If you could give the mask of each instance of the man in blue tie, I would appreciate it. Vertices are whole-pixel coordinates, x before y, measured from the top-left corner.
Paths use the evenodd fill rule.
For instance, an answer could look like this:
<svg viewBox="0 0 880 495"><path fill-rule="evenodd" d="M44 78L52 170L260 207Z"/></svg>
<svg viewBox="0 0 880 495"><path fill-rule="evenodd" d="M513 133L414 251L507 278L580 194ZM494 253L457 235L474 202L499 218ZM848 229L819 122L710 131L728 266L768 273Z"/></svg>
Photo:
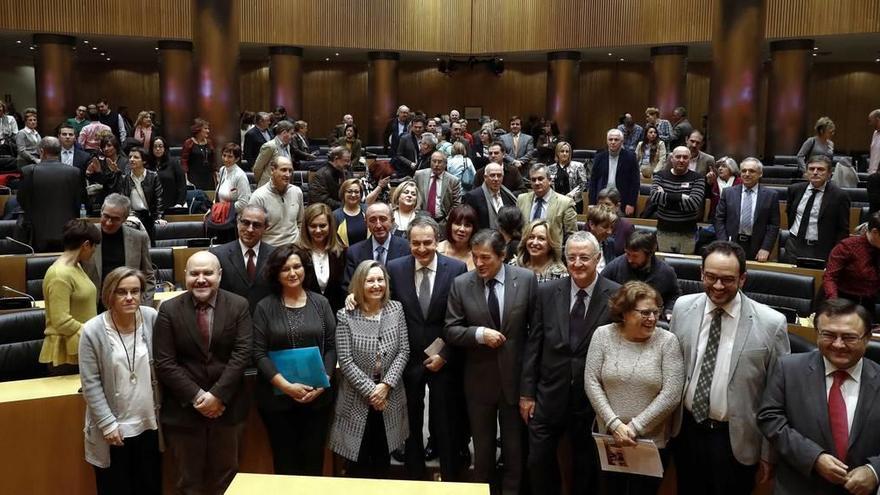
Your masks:
<svg viewBox="0 0 880 495"><path fill-rule="evenodd" d="M365 216L370 237L349 247L346 254L346 270L344 280L344 287L347 291L348 284L356 268L363 260L374 260L384 264L398 257L406 256L410 252L408 243L403 238L391 235L392 225L392 212L390 206L385 203L377 202L368 207Z"/></svg>
<svg viewBox="0 0 880 495"><path fill-rule="evenodd" d="M575 210L575 203L573 199L565 195L556 193L552 188L549 173L545 164L538 163L531 166L528 177L533 191L521 194L517 198L517 206L520 210L526 224L536 220L543 219L547 221L550 226L550 234L560 243L571 234L577 230L577 214Z"/></svg>
<svg viewBox="0 0 880 495"><path fill-rule="evenodd" d="M724 189L716 209L715 222L717 239L735 242L744 248L748 260L767 261L778 236L780 215L778 203L778 194L775 190L765 187L760 187L759 182L762 176L763 164L756 158L750 157L743 160L740 165L740 176L743 184Z"/></svg>

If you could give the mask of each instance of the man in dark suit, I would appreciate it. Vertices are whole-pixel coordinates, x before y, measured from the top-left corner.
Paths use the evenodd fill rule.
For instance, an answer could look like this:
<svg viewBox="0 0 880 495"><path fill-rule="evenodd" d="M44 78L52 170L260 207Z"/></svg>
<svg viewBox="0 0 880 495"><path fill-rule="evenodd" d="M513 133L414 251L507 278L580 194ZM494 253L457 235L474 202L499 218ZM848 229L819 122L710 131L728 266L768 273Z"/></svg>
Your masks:
<svg viewBox="0 0 880 495"><path fill-rule="evenodd" d="M808 183L800 183L789 186L787 193L787 213L790 232L785 248L784 262L795 263L798 257L806 257L827 260L831 250L837 242L849 235L849 211L851 202L847 194L835 184L829 180L831 175L831 162L824 156L818 155L810 158L807 165Z"/></svg>
<svg viewBox="0 0 880 495"><path fill-rule="evenodd" d="M385 264L394 259L408 255L410 251L409 245L403 238L391 235L392 223L392 212L390 206L384 203L378 202L368 206L365 216L370 237L349 247L346 253L346 271L344 281L344 287L347 293L348 284L355 270L360 263L366 260L375 260Z"/></svg>
<svg viewBox="0 0 880 495"><path fill-rule="evenodd" d="M310 152L309 144L307 136L308 132L308 123L302 120L299 120L294 123L294 136L290 143L291 160L299 167L300 162L305 161L311 161L316 159L316 156Z"/></svg>
<svg viewBox="0 0 880 495"><path fill-rule="evenodd" d="M218 259L224 274L220 281L220 288L238 295L247 299L252 313L257 303L270 293L269 284L262 275L265 264L275 247L262 241L262 237L268 224L268 217L266 211L262 206L252 204L244 207L237 219L238 239L218 246L214 246L210 250Z"/></svg>
<svg viewBox="0 0 880 495"><path fill-rule="evenodd" d="M62 251L61 235L64 225L70 220L79 216L80 205L86 200L82 197L83 187L81 170L65 165L59 161L61 146L60 142L56 137L48 136L40 140L40 163L26 166L22 170L22 178L17 197L25 215L24 219L32 228L31 244L37 252Z"/></svg>
<svg viewBox="0 0 880 495"><path fill-rule="evenodd" d="M87 182L86 173L89 163L92 158L91 154L81 149L76 146L76 131L72 124L61 124L58 130L58 138L61 144L60 160L63 164L77 168L80 171L82 179L82 188L81 195L88 211L90 207L88 203L88 196L86 188Z"/></svg>
<svg viewBox="0 0 880 495"><path fill-rule="evenodd" d="M328 162L311 176L309 180L309 203L324 203L332 210L336 210L342 206L339 193L340 186L344 182L351 163L351 151L339 145L331 149L328 155Z"/></svg>
<svg viewBox="0 0 880 495"><path fill-rule="evenodd" d="M822 304L815 316L818 351L789 355L778 360L765 390L757 420L762 432L772 443L779 455L774 492L781 495L820 494L840 494L847 493L865 495L876 493L880 471L880 430L876 426L880 421L880 365L863 357L871 335L871 317L864 308L844 299L831 299Z"/></svg>
<svg viewBox="0 0 880 495"><path fill-rule="evenodd" d="M414 117L410 123L410 132L404 134L399 136L395 156L392 157L391 162L395 169L398 176L413 176L415 170L419 161L420 149L419 144L425 129L425 119L421 117Z"/></svg>
<svg viewBox="0 0 880 495"><path fill-rule="evenodd" d="M383 133L383 144L385 151L388 156L393 158L397 153L401 136L405 134L410 123L410 109L405 105L400 105L396 112L396 116L389 121Z"/></svg>
<svg viewBox="0 0 880 495"><path fill-rule="evenodd" d="M685 146L687 138L689 137L694 129L687 116L687 112L685 107L678 107L673 110L672 129L669 138L667 149L673 149L678 146Z"/></svg>
<svg viewBox="0 0 880 495"><path fill-rule="evenodd" d="M435 253L441 228L434 220L423 216L418 216L409 224L408 235L411 254L388 262L387 268L391 279L391 298L402 303L406 317L410 346L410 358L403 375L407 399L410 434L405 446L406 469L410 479L425 480L425 456L423 436L424 400L426 384L430 387L429 414L433 428L433 440L439 453L441 476L444 481L460 481L461 468L458 464L457 451L459 432L456 420L465 405L452 399L460 385L455 379L459 375L452 368L461 365L453 355L455 350L441 341L446 314L446 303L454 278L467 272L467 266L460 261ZM433 343L441 338L439 348ZM430 354L425 353L432 346Z"/></svg>
<svg viewBox="0 0 880 495"><path fill-rule="evenodd" d="M442 152L436 151L431 154L431 169L418 170L415 174L414 179L420 195L422 209L437 222L444 223L451 210L461 204L461 183L459 179L446 171L447 163L447 158Z"/></svg>
<svg viewBox="0 0 880 495"><path fill-rule="evenodd" d="M619 191L621 199L621 208L627 216L632 216L635 212L639 193L640 179L640 172L635 154L623 148L623 133L615 128L608 131L607 136L607 142L608 148L599 152L595 156L589 190L589 201L591 205L597 202L598 192L608 187L613 187Z"/></svg>
<svg viewBox="0 0 880 495"><path fill-rule="evenodd" d="M186 266L186 292L162 304L154 329L154 354L158 378L164 389L161 418L168 443L174 456L177 469L176 489L178 493L223 494L237 471L241 426L249 411L249 401L243 392L243 373L250 361L252 324L246 299L218 288L222 271L215 255L201 250L190 257Z"/></svg>
<svg viewBox="0 0 880 495"><path fill-rule="evenodd" d="M343 117L343 122L335 126L331 132L328 137L328 143L331 145L341 138L345 136L345 128L350 125L354 125L354 120L352 114L345 114Z"/></svg>
<svg viewBox="0 0 880 495"><path fill-rule="evenodd" d="M485 179L482 185L468 192L463 199L463 203L471 206L476 211L480 229L491 228L498 228L497 215L498 210L504 206L516 206L516 196L508 188L503 185L505 174L504 165L492 161L484 167ZM494 144L489 147L500 155L500 145Z"/></svg>
<svg viewBox="0 0 880 495"><path fill-rule="evenodd" d="M474 445L474 481L486 483L491 479L496 459L496 423L500 422L504 470L500 494L515 495L519 493L523 470L523 452L524 424L519 414L520 382L523 366L523 351L530 328L530 317L534 314L538 283L532 271L503 263L507 244L502 235L494 230L481 230L472 237L471 246L476 269L456 278L449 295L444 336L448 344L465 347L464 388Z"/></svg>
<svg viewBox="0 0 880 495"><path fill-rule="evenodd" d="M246 169L251 170L255 163L260 150L261 146L272 139L273 135L269 127L271 120L271 114L266 112L258 112L255 121L255 125L245 133L244 140L243 158L247 163Z"/></svg>
<svg viewBox="0 0 880 495"><path fill-rule="evenodd" d="M537 310L531 315L532 321L523 364L520 398L520 412L529 429L529 452L528 463L533 493L561 493L561 478L556 454L560 438L567 433L571 440L572 456L572 479L570 484L572 493L592 493L597 489L598 467L595 446L589 434L595 415L584 389L584 370L586 356L593 333L597 327L610 323L608 300L621 286L597 274L599 246L594 236L582 230L570 235L565 245L565 257L570 277L539 284Z"/></svg>
<svg viewBox="0 0 880 495"><path fill-rule="evenodd" d="M727 188L723 192L716 210L715 223L717 239L735 242L741 245L745 251L747 259L763 262L767 261L778 237L780 213L779 213L778 194L775 190L759 186L763 165L758 159L749 156L740 165L740 176L743 184Z"/></svg>

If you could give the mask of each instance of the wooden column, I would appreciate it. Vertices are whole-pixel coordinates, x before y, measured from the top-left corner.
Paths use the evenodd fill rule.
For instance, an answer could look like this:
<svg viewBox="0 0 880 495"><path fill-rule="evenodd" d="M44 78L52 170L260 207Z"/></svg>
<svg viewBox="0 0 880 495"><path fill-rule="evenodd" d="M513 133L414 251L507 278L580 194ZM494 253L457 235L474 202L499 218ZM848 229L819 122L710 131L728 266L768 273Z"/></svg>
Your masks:
<svg viewBox="0 0 880 495"><path fill-rule="evenodd" d="M764 156L769 159L776 155L791 155L796 153L808 132L808 94L810 74L813 62L812 51L815 42L810 39L777 40L770 43L771 60L770 67Z"/></svg>
<svg viewBox="0 0 880 495"><path fill-rule="evenodd" d="M173 145L180 146L190 135L190 127L193 117L192 111L193 107L193 44L188 41L163 40L158 42L161 109L160 120L165 138Z"/></svg>
<svg viewBox="0 0 880 495"><path fill-rule="evenodd" d="M686 106L687 63L688 47L683 45L653 46L650 51L651 59L651 80L649 101L651 105L660 109L662 118L670 119L674 109L681 106Z"/></svg>
<svg viewBox="0 0 880 495"><path fill-rule="evenodd" d="M570 140L574 138L573 134L579 102L579 81L581 53L576 51L561 51L547 53L548 66L547 75L546 114L551 119L556 121L561 134Z"/></svg>
<svg viewBox="0 0 880 495"><path fill-rule="evenodd" d="M712 77L710 84L710 104L708 132L709 151L716 156L726 155L740 159L757 153L757 135L762 57L762 48L765 6L765 0L714 0L713 57ZM691 115L691 122L698 126L700 115Z"/></svg>
<svg viewBox="0 0 880 495"><path fill-rule="evenodd" d="M74 101L73 66L75 38L70 36L49 34L35 34L32 39L37 48L34 60L38 117L38 130L42 136L55 135L55 128L75 112Z"/></svg>
<svg viewBox="0 0 880 495"><path fill-rule="evenodd" d="M284 106L289 117L296 119L302 119L302 97L303 93L302 80L303 76L302 69L303 48L291 46L273 46L269 48L270 60L269 68L270 86L270 104L273 109L278 106Z"/></svg>
<svg viewBox="0 0 880 495"><path fill-rule="evenodd" d="M368 93L370 97L370 112L368 140L368 144L380 144L385 126L394 115L398 104L398 68L400 56L398 52L369 52L368 87Z"/></svg>

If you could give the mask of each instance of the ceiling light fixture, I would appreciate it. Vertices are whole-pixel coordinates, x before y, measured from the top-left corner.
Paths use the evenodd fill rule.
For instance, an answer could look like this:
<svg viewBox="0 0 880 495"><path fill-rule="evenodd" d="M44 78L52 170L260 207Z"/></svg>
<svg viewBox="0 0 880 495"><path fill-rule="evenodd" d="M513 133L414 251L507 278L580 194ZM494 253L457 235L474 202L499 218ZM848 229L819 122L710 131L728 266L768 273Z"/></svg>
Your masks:
<svg viewBox="0 0 880 495"><path fill-rule="evenodd" d="M613 56L613 54L614 53L610 52L609 51L608 56Z"/></svg>
<svg viewBox="0 0 880 495"><path fill-rule="evenodd" d="M90 43L89 40L84 40L84 42L83 40L84 44L88 44Z"/></svg>
<svg viewBox="0 0 880 495"><path fill-rule="evenodd" d="M22 44L22 41L21 40L17 40L16 43L18 44Z"/></svg>

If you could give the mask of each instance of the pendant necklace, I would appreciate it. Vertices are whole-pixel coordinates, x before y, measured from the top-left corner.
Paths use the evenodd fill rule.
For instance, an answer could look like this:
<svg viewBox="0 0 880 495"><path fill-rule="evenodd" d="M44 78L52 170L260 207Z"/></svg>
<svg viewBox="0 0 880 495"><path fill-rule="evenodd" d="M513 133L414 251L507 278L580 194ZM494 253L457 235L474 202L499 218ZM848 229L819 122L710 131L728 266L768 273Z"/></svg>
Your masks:
<svg viewBox="0 0 880 495"><path fill-rule="evenodd" d="M130 360L127 348L119 330L119 328L115 321L115 319L111 311L110 314L111 320L121 343L122 343L126 357L126 365L130 371L129 379L132 385L137 384L137 377L135 371L135 364L137 341L137 316L135 320L135 324L132 354Z"/></svg>

